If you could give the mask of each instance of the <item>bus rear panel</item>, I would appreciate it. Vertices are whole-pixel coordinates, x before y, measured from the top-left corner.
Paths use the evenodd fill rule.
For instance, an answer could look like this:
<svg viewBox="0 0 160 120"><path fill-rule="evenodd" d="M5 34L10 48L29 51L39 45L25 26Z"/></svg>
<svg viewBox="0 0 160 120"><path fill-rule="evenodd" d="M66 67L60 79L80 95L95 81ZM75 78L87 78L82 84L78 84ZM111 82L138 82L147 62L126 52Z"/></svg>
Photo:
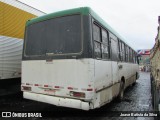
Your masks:
<svg viewBox="0 0 160 120"><path fill-rule="evenodd" d="M89 30L90 28L89 23L90 21L89 16L83 16L80 14L69 15L61 16L51 19L33 24L26 27L25 40L23 55L22 70L22 90L24 94L24 98L26 98L44 102L60 106L65 106L82 109L89 110L89 102L93 99L94 87L94 83L92 77L93 75L94 61L88 57L92 56L89 44L90 36Z"/></svg>

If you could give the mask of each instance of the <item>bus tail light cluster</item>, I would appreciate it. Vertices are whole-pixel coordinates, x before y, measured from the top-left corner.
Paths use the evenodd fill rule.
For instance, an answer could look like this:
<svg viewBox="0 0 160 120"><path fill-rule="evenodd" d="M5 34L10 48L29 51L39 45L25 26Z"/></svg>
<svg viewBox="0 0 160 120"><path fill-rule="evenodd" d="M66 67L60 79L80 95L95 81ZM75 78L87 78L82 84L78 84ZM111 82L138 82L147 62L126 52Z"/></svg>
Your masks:
<svg viewBox="0 0 160 120"><path fill-rule="evenodd" d="M82 98L85 98L85 93L81 92L78 92L70 91L70 96Z"/></svg>
<svg viewBox="0 0 160 120"><path fill-rule="evenodd" d="M84 89L84 88L81 90L86 91L93 91L93 89L92 88Z"/></svg>
<svg viewBox="0 0 160 120"><path fill-rule="evenodd" d="M27 86L22 86L22 90L29 91L31 91L31 87Z"/></svg>
<svg viewBox="0 0 160 120"><path fill-rule="evenodd" d="M41 86L38 84L34 84L34 86Z"/></svg>
<svg viewBox="0 0 160 120"><path fill-rule="evenodd" d="M78 88L70 87L67 88L70 90L78 90Z"/></svg>
<svg viewBox="0 0 160 120"><path fill-rule="evenodd" d="M58 86L54 86L54 88L59 89L64 89L64 87Z"/></svg>

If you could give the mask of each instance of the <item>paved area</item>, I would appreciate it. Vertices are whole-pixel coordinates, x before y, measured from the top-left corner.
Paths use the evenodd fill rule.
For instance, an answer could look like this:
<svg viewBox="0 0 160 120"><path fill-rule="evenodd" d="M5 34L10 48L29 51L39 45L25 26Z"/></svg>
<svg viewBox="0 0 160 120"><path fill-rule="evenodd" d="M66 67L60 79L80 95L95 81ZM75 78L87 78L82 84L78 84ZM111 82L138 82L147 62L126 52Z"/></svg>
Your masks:
<svg viewBox="0 0 160 120"><path fill-rule="evenodd" d="M150 111L152 112L151 98L150 87L150 79L149 73L146 73L142 72L141 74L140 72L140 77L137 81L135 85L130 87L126 89L124 96L124 99L120 102L115 101L115 100L99 109L88 111L84 111L73 109L68 108L58 107L51 105L34 101L27 100L22 98L22 95L18 94L5 97L0 97L0 111L16 111L14 112L37 111L37 110L40 112L49 111L49 114L51 114L56 117L45 118L48 119L46 120L59 119L64 119L62 120L69 119L91 119L110 120L152 120L155 118L151 117L113 117L122 112L123 111L129 111L129 113L133 112L134 111L146 111L146 112ZM39 118L32 118L32 120L34 120L39 119ZM13 120L13 119L14 118L10 119ZM40 118L42 119L44 119L44 118ZM2 119L1 117L0 120Z"/></svg>
<svg viewBox="0 0 160 120"><path fill-rule="evenodd" d="M126 89L124 97L124 100L122 102L118 103L113 103L112 108L111 106L111 111L132 111L130 112L135 111L148 111L146 112L151 111L151 113L153 109L152 108L151 98L150 85L150 73L141 72L140 75L140 77L137 81L135 85L130 87ZM119 120L129 120L127 119L132 120L153 120L153 117L127 117L123 118L119 118Z"/></svg>

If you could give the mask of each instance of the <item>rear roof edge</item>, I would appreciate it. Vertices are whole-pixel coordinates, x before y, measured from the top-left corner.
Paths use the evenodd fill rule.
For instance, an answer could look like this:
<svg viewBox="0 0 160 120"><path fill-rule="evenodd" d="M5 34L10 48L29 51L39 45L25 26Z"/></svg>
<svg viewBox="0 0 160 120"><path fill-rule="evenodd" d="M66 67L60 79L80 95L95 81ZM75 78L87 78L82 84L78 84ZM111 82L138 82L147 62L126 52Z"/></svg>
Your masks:
<svg viewBox="0 0 160 120"><path fill-rule="evenodd" d="M35 23L43 21L57 17L68 15L76 14L81 13L79 14L86 15L91 14L94 18L95 20L99 21L100 25L101 24L108 30L113 34L115 35L120 39L131 48L136 52L136 50L131 47L125 40L122 36L121 36L109 25L98 15L89 7L78 7L80 8L76 8L65 10L60 11L48 14L35 18L31 19L27 21L26 26L28 26Z"/></svg>
<svg viewBox="0 0 160 120"><path fill-rule="evenodd" d="M91 9L88 7L79 7L81 8L77 8L65 10L60 11L48 14L38 17L31 19L27 21L26 26L28 26L35 23L43 21L57 17L63 16L71 14L81 13L81 14L85 15L89 14Z"/></svg>

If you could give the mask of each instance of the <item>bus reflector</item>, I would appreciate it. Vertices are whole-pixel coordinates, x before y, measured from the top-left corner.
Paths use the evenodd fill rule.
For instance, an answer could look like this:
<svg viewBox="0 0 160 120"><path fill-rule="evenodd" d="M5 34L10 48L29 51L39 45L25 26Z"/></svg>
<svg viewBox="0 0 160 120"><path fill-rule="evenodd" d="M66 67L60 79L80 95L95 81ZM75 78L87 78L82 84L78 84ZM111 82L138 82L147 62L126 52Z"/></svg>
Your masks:
<svg viewBox="0 0 160 120"><path fill-rule="evenodd" d="M72 87L68 87L68 89L73 90L73 88Z"/></svg>
<svg viewBox="0 0 160 120"><path fill-rule="evenodd" d="M22 90L29 91L31 91L31 87L26 86L22 86Z"/></svg>
<svg viewBox="0 0 160 120"><path fill-rule="evenodd" d="M48 85L44 85L44 87L48 87Z"/></svg>
<svg viewBox="0 0 160 120"><path fill-rule="evenodd" d="M40 86L37 84L35 84L35 86Z"/></svg>
<svg viewBox="0 0 160 120"><path fill-rule="evenodd" d="M77 97L85 98L85 93L80 92L76 92L70 91L70 96Z"/></svg>
<svg viewBox="0 0 160 120"><path fill-rule="evenodd" d="M93 89L91 88L89 89L86 90L88 91L93 91Z"/></svg>
<svg viewBox="0 0 160 120"><path fill-rule="evenodd" d="M93 91L93 89L92 88L84 89L84 88L81 90L86 91Z"/></svg>
<svg viewBox="0 0 160 120"><path fill-rule="evenodd" d="M60 86L55 86L55 88L60 88Z"/></svg>

